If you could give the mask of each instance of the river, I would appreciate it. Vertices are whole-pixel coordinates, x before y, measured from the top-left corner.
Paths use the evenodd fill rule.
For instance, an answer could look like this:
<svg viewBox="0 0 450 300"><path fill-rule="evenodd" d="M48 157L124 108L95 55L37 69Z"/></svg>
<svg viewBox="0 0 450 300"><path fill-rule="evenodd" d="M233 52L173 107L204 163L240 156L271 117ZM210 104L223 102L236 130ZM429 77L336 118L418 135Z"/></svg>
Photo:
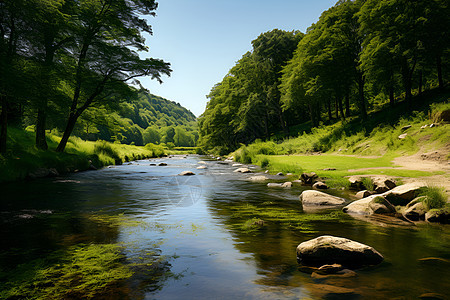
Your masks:
<svg viewBox="0 0 450 300"><path fill-rule="evenodd" d="M134 275L117 284L107 286L108 292L92 298L143 299L414 299L425 293L436 293L447 295L450 290L449 264L450 256L450 226L423 224L412 226L385 226L353 218L339 211L304 212L298 198L304 187L296 186L290 189L267 188L266 183L250 182L247 174L233 173L234 167L206 160L207 169L198 170L199 162L206 157L190 156L186 158L178 157L137 161L128 164L72 174L62 177L5 184L1 184L0 274L4 289L11 288L14 271L25 269L38 272L38 262L44 262L42 268L51 268L52 257L78 245L120 245L120 254L127 258L122 264L138 261L144 262L133 269ZM298 244L321 235L331 235L345 237L372 246L386 258L381 265L356 271L356 277L318 279L299 271L295 251ZM184 170L194 171L195 176L176 176ZM264 220L258 225L252 225L252 220ZM168 166L155 166L164 161ZM344 197L338 190L333 192Z"/></svg>

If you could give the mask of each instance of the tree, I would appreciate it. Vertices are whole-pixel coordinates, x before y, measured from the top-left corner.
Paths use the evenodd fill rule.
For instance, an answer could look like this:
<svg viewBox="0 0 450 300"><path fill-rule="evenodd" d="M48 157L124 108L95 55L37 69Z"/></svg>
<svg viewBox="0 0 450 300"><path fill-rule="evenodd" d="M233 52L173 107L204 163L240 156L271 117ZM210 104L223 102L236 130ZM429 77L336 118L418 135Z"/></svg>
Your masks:
<svg viewBox="0 0 450 300"><path fill-rule="evenodd" d="M147 51L141 31L152 34L151 28L141 16L146 15L153 15L157 5L154 0L85 0L78 3L78 21L74 27L75 46L66 59L71 63L73 70L70 84L73 88L72 95L72 101L67 122L62 139L56 150L63 152L77 120L84 111L94 103L103 100L130 87L124 83L141 76L149 76L161 82L161 74L171 75L170 65L158 59L141 59L136 51Z"/></svg>

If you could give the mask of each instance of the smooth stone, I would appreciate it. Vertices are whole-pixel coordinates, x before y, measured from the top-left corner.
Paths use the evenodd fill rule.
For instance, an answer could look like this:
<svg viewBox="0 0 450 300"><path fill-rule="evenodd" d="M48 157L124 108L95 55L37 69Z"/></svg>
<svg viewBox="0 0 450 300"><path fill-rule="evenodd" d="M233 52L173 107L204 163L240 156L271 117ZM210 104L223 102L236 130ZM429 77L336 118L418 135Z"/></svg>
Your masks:
<svg viewBox="0 0 450 300"><path fill-rule="evenodd" d="M426 209L422 202L418 202L413 205L409 207L404 211L403 216L409 220L414 221L424 220L425 219Z"/></svg>
<svg viewBox="0 0 450 300"><path fill-rule="evenodd" d="M247 173L251 173L253 172L249 169L244 167L243 168L239 168L233 171L234 172Z"/></svg>
<svg viewBox="0 0 450 300"><path fill-rule="evenodd" d="M341 237L327 236L321 236L314 239L299 244L297 248L297 261L303 265L320 266L326 264L340 264L347 267L357 267L367 265L376 265L382 262L384 258L380 253L373 248L367 245Z"/></svg>
<svg viewBox="0 0 450 300"><path fill-rule="evenodd" d="M204 161L199 161L198 164L208 164Z"/></svg>
<svg viewBox="0 0 450 300"><path fill-rule="evenodd" d="M205 166L198 166L197 169L207 169L207 167Z"/></svg>
<svg viewBox="0 0 450 300"><path fill-rule="evenodd" d="M267 187L285 188L289 188L293 185L292 184L291 182L286 182L284 183L269 183L268 182Z"/></svg>
<svg viewBox="0 0 450 300"><path fill-rule="evenodd" d="M350 189L359 190L361 190L363 187L363 183L360 176L352 176L348 178L348 179L350 183Z"/></svg>
<svg viewBox="0 0 450 300"><path fill-rule="evenodd" d="M377 196L372 199L369 203L369 207L375 215L376 214L391 214L396 212L395 207L388 201L383 197L381 196Z"/></svg>
<svg viewBox="0 0 450 300"><path fill-rule="evenodd" d="M399 134L398 139L405 139L406 138L408 134L406 133L400 135Z"/></svg>
<svg viewBox="0 0 450 300"><path fill-rule="evenodd" d="M159 163L158 166L167 166L167 163Z"/></svg>
<svg viewBox="0 0 450 300"><path fill-rule="evenodd" d="M367 190L364 190L357 192L355 196L358 199L362 199L372 195L372 192Z"/></svg>
<svg viewBox="0 0 450 300"><path fill-rule="evenodd" d="M269 179L265 176L261 175L255 175L257 176L253 176L248 179L251 181L264 181Z"/></svg>
<svg viewBox="0 0 450 300"><path fill-rule="evenodd" d="M280 172L275 175L279 176L283 176L285 175L281 172Z"/></svg>
<svg viewBox="0 0 450 300"><path fill-rule="evenodd" d="M196 174L191 171L184 171L179 174L177 175L182 176L191 176Z"/></svg>
<svg viewBox="0 0 450 300"><path fill-rule="evenodd" d="M312 187L315 189L328 189L328 186L324 183L320 181L318 181L314 183Z"/></svg>
<svg viewBox="0 0 450 300"><path fill-rule="evenodd" d="M239 167L243 165L244 164L238 163L236 163L231 166L233 167Z"/></svg>
<svg viewBox="0 0 450 300"><path fill-rule="evenodd" d="M324 275L327 274L332 274L337 273L337 272L342 270L343 268L343 266L339 264L330 264L332 265L326 264L328 265L323 265L317 269L316 273Z"/></svg>
<svg viewBox="0 0 450 300"><path fill-rule="evenodd" d="M341 198L330 195L319 191L313 190L304 190L299 197L299 198L304 206L332 206L341 205L345 203L345 200Z"/></svg>

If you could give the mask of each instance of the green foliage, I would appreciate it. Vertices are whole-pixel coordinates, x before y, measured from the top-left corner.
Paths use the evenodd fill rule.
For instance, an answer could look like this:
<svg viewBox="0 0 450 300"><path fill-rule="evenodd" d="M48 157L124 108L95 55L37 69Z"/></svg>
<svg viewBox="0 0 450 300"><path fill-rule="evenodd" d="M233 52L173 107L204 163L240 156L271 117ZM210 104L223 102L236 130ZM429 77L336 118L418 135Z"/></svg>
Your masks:
<svg viewBox="0 0 450 300"><path fill-rule="evenodd" d="M252 157L249 150L248 150L246 146L243 146L240 148L232 154L234 156L235 160L236 161L245 164L251 164L252 162Z"/></svg>
<svg viewBox="0 0 450 300"><path fill-rule="evenodd" d="M152 157L160 157L164 155L165 154L164 147L161 145L156 145L152 143L149 143L145 145L145 149L146 149L152 152Z"/></svg>
<svg viewBox="0 0 450 300"><path fill-rule="evenodd" d="M374 185L373 181L371 177L363 177L362 176L361 181L363 185L367 190L372 191L374 190Z"/></svg>
<svg viewBox="0 0 450 300"><path fill-rule="evenodd" d="M428 210L433 209L438 209L443 207L447 204L448 200L448 198L444 188L442 188L434 186L429 186L422 188L419 193L419 196L424 196L423 200L422 201L425 206Z"/></svg>
<svg viewBox="0 0 450 300"><path fill-rule="evenodd" d="M85 141L76 137L72 137L69 141L65 153L57 153L52 150L46 151L37 149L34 144L35 140L33 133L12 127L8 127L8 147L10 150L5 154L0 156L0 182L9 181L26 178L29 173L34 171L39 168L54 168L61 174L78 170L87 170L92 163L97 168L108 165L120 164L125 161L142 159L157 156L161 156L161 146L154 147L158 150L149 150L142 147L99 141L94 142L90 141ZM47 134L47 141L50 149L55 149L61 138L52 134Z"/></svg>

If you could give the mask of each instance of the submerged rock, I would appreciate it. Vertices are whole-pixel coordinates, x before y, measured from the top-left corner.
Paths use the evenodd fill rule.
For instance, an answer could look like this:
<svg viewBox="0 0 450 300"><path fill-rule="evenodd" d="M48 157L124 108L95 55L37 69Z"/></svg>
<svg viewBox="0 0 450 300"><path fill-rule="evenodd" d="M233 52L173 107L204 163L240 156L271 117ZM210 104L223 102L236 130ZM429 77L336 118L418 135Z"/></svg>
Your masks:
<svg viewBox="0 0 450 300"><path fill-rule="evenodd" d="M292 182L286 182L284 183L268 183L267 186L270 187L288 188L292 187Z"/></svg>
<svg viewBox="0 0 450 300"><path fill-rule="evenodd" d="M160 163L159 162L158 166L167 166L167 163L162 163L164 162Z"/></svg>
<svg viewBox="0 0 450 300"><path fill-rule="evenodd" d="M313 190L305 190L307 191L303 191L299 198L302 202L303 206L334 206L341 205L345 203L345 200L341 198L330 195L319 191Z"/></svg>
<svg viewBox="0 0 450 300"><path fill-rule="evenodd" d="M299 244L297 248L297 261L304 265L320 266L326 264L340 264L346 267L358 267L368 265L376 265L382 262L384 258L380 253L370 246L345 238L330 236L321 236L314 239Z"/></svg>

